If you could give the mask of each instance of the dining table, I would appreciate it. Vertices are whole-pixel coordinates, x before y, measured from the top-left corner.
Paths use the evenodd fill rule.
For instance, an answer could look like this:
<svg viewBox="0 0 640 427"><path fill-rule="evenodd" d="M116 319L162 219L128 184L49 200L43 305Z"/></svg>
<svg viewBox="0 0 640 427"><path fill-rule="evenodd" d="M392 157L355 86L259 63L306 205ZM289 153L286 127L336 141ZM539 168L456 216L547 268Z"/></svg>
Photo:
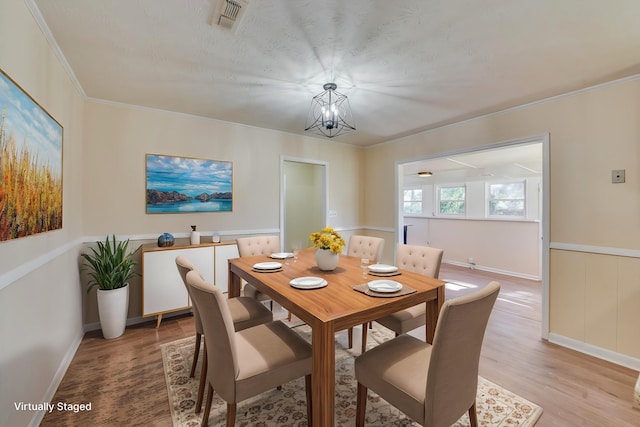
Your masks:
<svg viewBox="0 0 640 427"><path fill-rule="evenodd" d="M432 343L439 312L444 302L444 282L405 270L397 270L396 275L386 278L375 276L361 268L361 259L341 254L337 268L331 271L319 270L315 260L315 248L301 250L296 258L274 259L266 255L235 258L228 261L229 277L228 298L240 296L242 279L251 284L311 327L312 365L312 419L309 424L315 427L329 427L334 425L335 377L335 332L361 325L403 309L426 303L426 341ZM384 279L401 284L403 289L398 296L371 292L365 293L361 290L371 281ZM283 267L260 270L253 267L266 262L279 262ZM289 283L312 283L323 278L321 287L298 288Z"/></svg>

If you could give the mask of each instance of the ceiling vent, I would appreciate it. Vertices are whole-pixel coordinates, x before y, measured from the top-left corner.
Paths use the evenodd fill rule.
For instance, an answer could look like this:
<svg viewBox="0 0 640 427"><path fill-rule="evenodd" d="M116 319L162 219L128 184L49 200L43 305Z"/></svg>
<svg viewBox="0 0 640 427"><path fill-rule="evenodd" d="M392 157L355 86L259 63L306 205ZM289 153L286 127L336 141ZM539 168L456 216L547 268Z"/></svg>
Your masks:
<svg viewBox="0 0 640 427"><path fill-rule="evenodd" d="M235 32L238 28L248 5L248 1L244 0L218 0L217 6L211 21L212 25L217 25Z"/></svg>

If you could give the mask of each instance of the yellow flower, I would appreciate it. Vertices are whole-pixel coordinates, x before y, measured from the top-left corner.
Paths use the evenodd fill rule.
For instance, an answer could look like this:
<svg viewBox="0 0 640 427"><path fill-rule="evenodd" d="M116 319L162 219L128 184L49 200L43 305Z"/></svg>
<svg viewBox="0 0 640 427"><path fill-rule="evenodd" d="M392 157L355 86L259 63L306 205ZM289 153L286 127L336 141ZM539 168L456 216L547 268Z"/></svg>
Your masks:
<svg viewBox="0 0 640 427"><path fill-rule="evenodd" d="M309 239L313 242L314 247L321 249L329 250L333 253L341 253L344 246L346 244L344 240L340 235L340 234L330 227L325 227L319 232L314 232L310 235Z"/></svg>

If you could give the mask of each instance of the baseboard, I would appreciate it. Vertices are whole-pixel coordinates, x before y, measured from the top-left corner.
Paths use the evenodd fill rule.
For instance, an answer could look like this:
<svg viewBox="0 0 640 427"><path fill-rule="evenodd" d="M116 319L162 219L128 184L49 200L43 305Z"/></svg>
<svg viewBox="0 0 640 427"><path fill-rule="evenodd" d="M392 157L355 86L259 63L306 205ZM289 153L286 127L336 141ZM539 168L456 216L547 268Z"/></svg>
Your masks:
<svg viewBox="0 0 640 427"><path fill-rule="evenodd" d="M51 382L40 402L51 402L53 399L58 388L64 377L64 376L74 357L78 348L82 341L84 334L79 334L70 345ZM40 425L46 413L44 410L35 412L29 424L30 427L36 427Z"/></svg>
<svg viewBox="0 0 640 427"><path fill-rule="evenodd" d="M441 263L452 265L493 273L515 277L531 280L537 281L541 281L541 278L537 276L529 275L511 271L502 270L475 264L471 264L467 263L443 259Z"/></svg>
<svg viewBox="0 0 640 427"><path fill-rule="evenodd" d="M135 317L127 319L126 325L129 326L147 322L156 321L156 316L144 317L139 317ZM173 317L190 313L192 309L187 309L163 314L162 318L165 319ZM94 322L92 323L88 323L84 325L84 333L91 331L100 330L100 322Z"/></svg>
<svg viewBox="0 0 640 427"><path fill-rule="evenodd" d="M577 340L553 333L550 333L547 341L597 358L638 371L640 371L640 359L632 357L596 346Z"/></svg>

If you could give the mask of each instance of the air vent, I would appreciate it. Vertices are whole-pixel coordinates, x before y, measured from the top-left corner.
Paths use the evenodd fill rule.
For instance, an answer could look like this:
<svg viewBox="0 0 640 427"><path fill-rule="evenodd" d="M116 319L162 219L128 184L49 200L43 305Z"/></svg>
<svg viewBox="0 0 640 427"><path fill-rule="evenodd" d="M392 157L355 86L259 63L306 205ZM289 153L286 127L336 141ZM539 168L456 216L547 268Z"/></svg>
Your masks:
<svg viewBox="0 0 640 427"><path fill-rule="evenodd" d="M212 25L216 24L224 28L235 31L237 30L248 5L248 2L244 0L218 0L217 7L212 19Z"/></svg>

